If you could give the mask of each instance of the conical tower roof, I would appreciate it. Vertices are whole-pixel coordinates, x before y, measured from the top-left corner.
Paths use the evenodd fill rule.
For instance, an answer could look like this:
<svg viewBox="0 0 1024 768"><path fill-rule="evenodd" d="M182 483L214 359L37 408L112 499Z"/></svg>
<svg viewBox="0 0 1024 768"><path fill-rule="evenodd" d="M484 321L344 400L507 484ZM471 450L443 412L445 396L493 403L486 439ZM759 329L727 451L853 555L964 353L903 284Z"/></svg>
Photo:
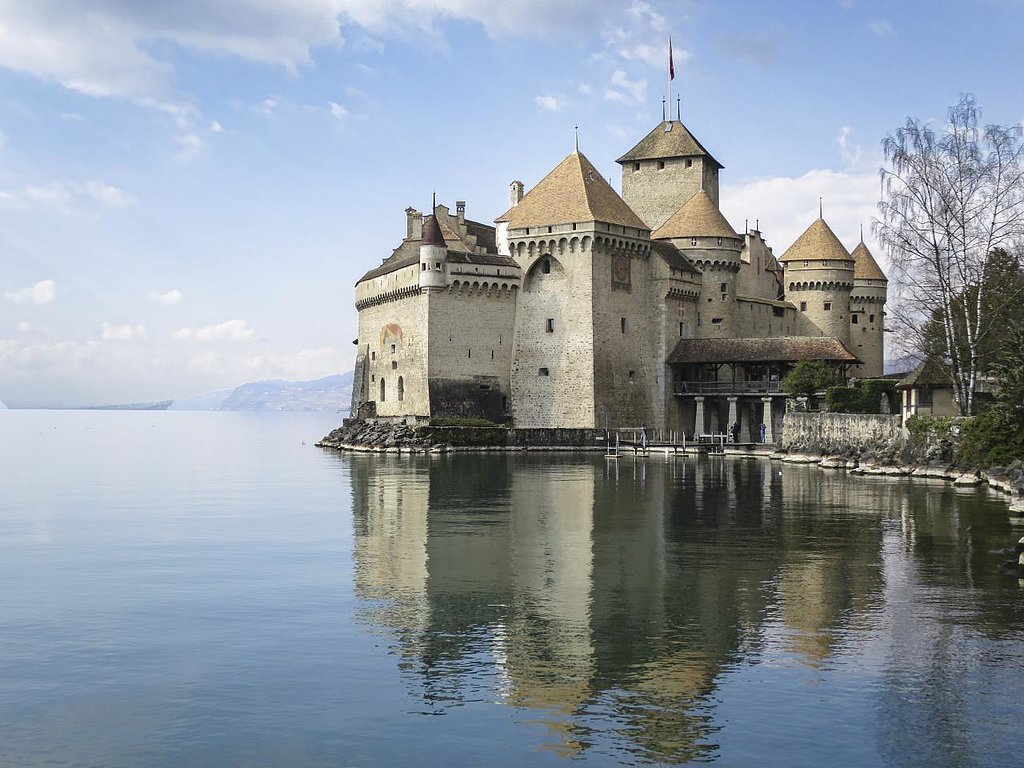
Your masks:
<svg viewBox="0 0 1024 768"><path fill-rule="evenodd" d="M887 281L887 277L882 270L866 245L862 240L851 253L854 263L854 279Z"/></svg>
<svg viewBox="0 0 1024 768"><path fill-rule="evenodd" d="M659 239L702 237L725 237L739 239L738 235L708 195L703 189L693 195L666 221L652 233L652 238Z"/></svg>
<svg viewBox="0 0 1024 768"><path fill-rule="evenodd" d="M808 228L789 248L779 260L784 263L807 260L841 260L852 261L852 257L822 217L818 218Z"/></svg>
<svg viewBox="0 0 1024 768"><path fill-rule="evenodd" d="M446 247L446 241L441 231L436 215L431 215L426 218L423 224L421 243L423 245L439 246Z"/></svg>
<svg viewBox="0 0 1024 768"><path fill-rule="evenodd" d="M607 182L589 160L581 153L575 151L568 156L524 196L521 201L496 220L496 222L508 222L510 229L591 221L597 221L645 230L649 228Z"/></svg>
<svg viewBox="0 0 1024 768"><path fill-rule="evenodd" d="M723 167L701 144L680 120L671 120L661 122L635 146L615 162L622 164L638 160L701 156L707 158L720 169Z"/></svg>

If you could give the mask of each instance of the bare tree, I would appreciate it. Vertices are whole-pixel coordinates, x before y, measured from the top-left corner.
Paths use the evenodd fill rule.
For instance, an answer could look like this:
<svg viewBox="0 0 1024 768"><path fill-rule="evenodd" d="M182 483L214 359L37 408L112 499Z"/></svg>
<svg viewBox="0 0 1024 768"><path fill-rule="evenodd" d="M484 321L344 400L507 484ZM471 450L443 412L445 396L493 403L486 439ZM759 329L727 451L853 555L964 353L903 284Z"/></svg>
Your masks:
<svg viewBox="0 0 1024 768"><path fill-rule="evenodd" d="M979 126L979 109L973 97L965 94L949 111L947 125L936 130L922 121L910 119L882 144L886 166L881 169L882 198L874 230L890 256L897 293L893 314L898 330L924 350L929 322L942 325L944 364L950 374L959 411L963 415L973 414L980 370L980 350L988 338L999 332L996 320L1000 315L989 299L991 255L1000 248L1021 262L1024 237L1024 147L1018 127ZM1005 295L999 301L1021 301L1024 296Z"/></svg>

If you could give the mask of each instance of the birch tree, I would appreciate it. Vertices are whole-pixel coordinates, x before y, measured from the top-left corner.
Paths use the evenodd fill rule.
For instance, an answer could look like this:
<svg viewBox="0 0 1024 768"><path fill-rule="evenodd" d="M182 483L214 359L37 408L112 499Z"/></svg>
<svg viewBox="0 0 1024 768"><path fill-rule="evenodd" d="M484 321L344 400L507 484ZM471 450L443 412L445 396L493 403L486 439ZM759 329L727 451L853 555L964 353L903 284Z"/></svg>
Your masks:
<svg viewBox="0 0 1024 768"><path fill-rule="evenodd" d="M947 124L938 129L913 118L882 142L885 165L880 171L882 196L874 231L889 254L897 296L892 313L896 327L924 352L929 322L938 323L943 339L943 365L949 372L960 414L973 414L984 346L999 332L997 302L990 301L992 254L999 248L1021 263L1024 238L1024 145L1018 128L980 124L979 108L972 96L964 95L949 111ZM1024 301L1022 295L1000 295L999 301Z"/></svg>

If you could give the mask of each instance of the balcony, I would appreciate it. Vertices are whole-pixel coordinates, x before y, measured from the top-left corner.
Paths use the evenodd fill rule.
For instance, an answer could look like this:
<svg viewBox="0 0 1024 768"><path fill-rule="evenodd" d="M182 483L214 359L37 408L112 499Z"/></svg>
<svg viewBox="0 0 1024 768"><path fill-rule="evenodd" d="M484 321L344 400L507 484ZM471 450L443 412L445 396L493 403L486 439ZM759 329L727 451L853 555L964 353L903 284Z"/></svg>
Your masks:
<svg viewBox="0 0 1024 768"><path fill-rule="evenodd" d="M675 394L680 396L697 395L761 395L784 394L778 381L675 381L673 385Z"/></svg>

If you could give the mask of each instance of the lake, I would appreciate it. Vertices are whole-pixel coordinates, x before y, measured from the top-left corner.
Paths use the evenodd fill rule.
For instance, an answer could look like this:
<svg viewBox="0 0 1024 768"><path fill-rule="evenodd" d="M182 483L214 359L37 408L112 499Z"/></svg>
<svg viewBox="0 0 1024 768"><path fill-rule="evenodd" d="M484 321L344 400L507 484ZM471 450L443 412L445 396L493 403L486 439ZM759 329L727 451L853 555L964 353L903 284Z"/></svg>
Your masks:
<svg viewBox="0 0 1024 768"><path fill-rule="evenodd" d="M0 766L488 766L652 765L706 762L724 766L1006 766L1024 763L1024 585L1000 566L1023 531L1009 524L1005 501L982 490L957 490L936 481L848 476L841 472L741 458L605 458L601 455L531 454L416 457L342 455L313 446L338 420L331 414L4 411L0 413Z"/></svg>

